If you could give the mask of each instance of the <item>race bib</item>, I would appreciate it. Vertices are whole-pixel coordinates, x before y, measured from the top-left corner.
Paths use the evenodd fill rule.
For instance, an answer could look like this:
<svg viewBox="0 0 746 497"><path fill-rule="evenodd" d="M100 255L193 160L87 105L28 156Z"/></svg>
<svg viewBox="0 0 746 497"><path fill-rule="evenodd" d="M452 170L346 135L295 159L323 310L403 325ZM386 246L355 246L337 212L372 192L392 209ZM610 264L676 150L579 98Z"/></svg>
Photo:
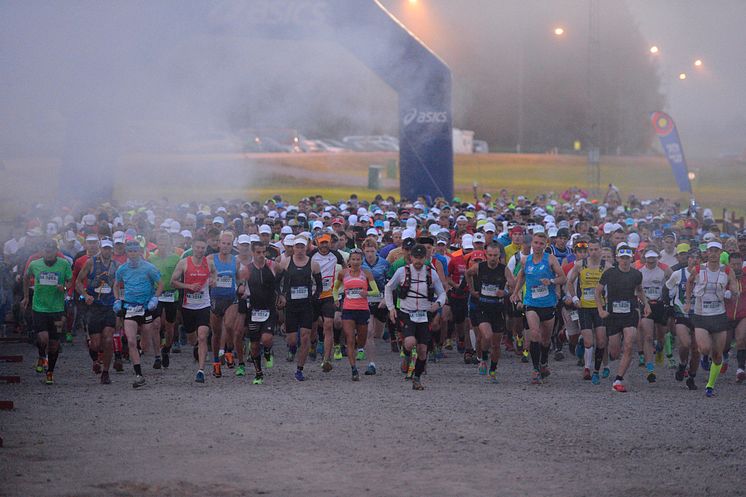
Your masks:
<svg viewBox="0 0 746 497"><path fill-rule="evenodd" d="M591 302L595 301L595 289L593 288L583 288L582 292L582 296L583 300L590 302Z"/></svg>
<svg viewBox="0 0 746 497"><path fill-rule="evenodd" d="M331 276L327 276L322 278L322 291L326 292L327 291L331 290L332 286L332 282L333 278Z"/></svg>
<svg viewBox="0 0 746 497"><path fill-rule="evenodd" d="M251 321L254 322L263 322L267 321L270 315L270 311L268 310L252 310L251 313Z"/></svg>
<svg viewBox="0 0 746 497"><path fill-rule="evenodd" d="M291 300L297 300L304 299L308 298L309 293L308 292L308 287L304 286L299 287L291 287L290 292Z"/></svg>
<svg viewBox="0 0 746 497"><path fill-rule="evenodd" d="M717 301L703 301L702 306L703 312L707 312L709 314L720 314L724 311L724 307L722 302L715 300Z"/></svg>
<svg viewBox="0 0 746 497"><path fill-rule="evenodd" d="M545 285L539 285L531 288L531 299L538 299L549 296L549 288Z"/></svg>
<svg viewBox="0 0 746 497"><path fill-rule="evenodd" d="M481 288L481 295L488 297L497 297L497 293L499 289L497 285L492 285L484 284Z"/></svg>
<svg viewBox="0 0 746 497"><path fill-rule="evenodd" d="M173 291L164 291L160 296L158 300L161 302L165 302L169 303L171 302L175 302L175 296Z"/></svg>
<svg viewBox="0 0 746 497"><path fill-rule="evenodd" d="M659 300L661 296L661 288L657 287L643 287L644 293L648 300Z"/></svg>
<svg viewBox="0 0 746 497"><path fill-rule="evenodd" d="M579 313L577 310L573 310L569 312L571 320L574 321L579 321Z"/></svg>
<svg viewBox="0 0 746 497"><path fill-rule="evenodd" d="M57 286L59 283L59 278L57 273L51 272L40 272L38 279L38 284L45 286Z"/></svg>
<svg viewBox="0 0 746 497"><path fill-rule="evenodd" d="M186 305L195 305L206 304L205 292L195 292L193 293L185 293Z"/></svg>
<svg viewBox="0 0 746 497"><path fill-rule="evenodd" d="M138 305L136 306L128 307L126 310L125 314L125 318L129 318L141 316L144 316L145 312L144 306L142 305Z"/></svg>
<svg viewBox="0 0 746 497"><path fill-rule="evenodd" d="M233 280L232 276L228 276L224 275L222 276L218 276L216 286L219 288L232 288L233 286Z"/></svg>
<svg viewBox="0 0 746 497"><path fill-rule="evenodd" d="M102 295L106 294L110 294L112 292L112 288L108 285L107 284L103 284L97 288L96 289L97 293Z"/></svg>
<svg viewBox="0 0 746 497"><path fill-rule="evenodd" d="M418 323L423 323L428 321L427 311L413 311L409 313L410 320L413 322Z"/></svg>
<svg viewBox="0 0 746 497"><path fill-rule="evenodd" d="M362 289L358 288L356 288L346 289L345 294L346 298L354 299L358 299L361 298Z"/></svg>
<svg viewBox="0 0 746 497"><path fill-rule="evenodd" d="M626 314L631 312L631 305L629 301L613 301L612 304L612 312L615 314Z"/></svg>
<svg viewBox="0 0 746 497"><path fill-rule="evenodd" d="M368 296L368 298L367 299L370 304L376 304L380 303L383 299L383 297L379 294L380 295L372 296Z"/></svg>

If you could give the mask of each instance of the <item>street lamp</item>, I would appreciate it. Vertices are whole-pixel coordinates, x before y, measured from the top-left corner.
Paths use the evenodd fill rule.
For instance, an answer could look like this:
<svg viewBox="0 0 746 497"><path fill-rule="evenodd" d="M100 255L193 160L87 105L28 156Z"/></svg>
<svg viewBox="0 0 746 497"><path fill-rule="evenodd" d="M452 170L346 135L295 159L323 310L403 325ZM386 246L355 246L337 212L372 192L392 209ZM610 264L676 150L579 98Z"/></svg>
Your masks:
<svg viewBox="0 0 746 497"><path fill-rule="evenodd" d="M654 45L649 48L649 52L654 55L659 53L659 47L655 45Z"/></svg>
<svg viewBox="0 0 746 497"><path fill-rule="evenodd" d="M680 81L681 80L685 80L687 78L687 74L683 72L681 73L680 73L678 77Z"/></svg>
<svg viewBox="0 0 746 497"><path fill-rule="evenodd" d="M418 1L419 0L408 0L409 4L412 5L416 5Z"/></svg>
<svg viewBox="0 0 746 497"><path fill-rule="evenodd" d="M554 30L554 34L557 36L563 36L565 32L564 28L560 27L556 27Z"/></svg>
<svg viewBox="0 0 746 497"><path fill-rule="evenodd" d="M694 66L699 68L702 67L703 63L701 59L696 59L694 62Z"/></svg>

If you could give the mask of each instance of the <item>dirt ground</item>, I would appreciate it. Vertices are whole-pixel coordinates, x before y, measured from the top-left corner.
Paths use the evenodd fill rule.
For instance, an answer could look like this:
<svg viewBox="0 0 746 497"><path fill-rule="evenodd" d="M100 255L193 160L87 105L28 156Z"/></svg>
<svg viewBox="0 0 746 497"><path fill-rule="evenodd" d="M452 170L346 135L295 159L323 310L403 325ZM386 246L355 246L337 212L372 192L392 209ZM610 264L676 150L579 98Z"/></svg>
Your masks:
<svg viewBox="0 0 746 497"><path fill-rule="evenodd" d="M293 367L284 361L285 344L278 343L276 367L267 371L264 386L251 386L251 375L237 379L231 370L219 380L209 376L205 385L194 384L191 352L173 356L170 370L151 370L152 357L144 369L148 384L138 391L131 388L131 369L112 375L113 385L102 386L90 369L90 361L80 341L61 354L54 386L46 386L32 368L36 351L27 345L0 345L2 354L24 354L23 364L0 364L0 374L21 373L21 385L0 385L0 400L15 400L15 411L0 411L0 496L182 497L201 496L301 495L440 496L665 496L746 495L746 479L742 464L746 429L743 409L746 386L735 384L734 367L720 381L716 399L704 398L704 379L699 375L700 390L691 392L674 380L672 370L659 370L659 382L649 386L636 366L627 377L631 393L615 394L606 379L599 387L583 381L573 359L551 363L553 373L546 385L529 386L529 367L510 355L499 364L499 384L492 384L452 353L442 362L428 366L425 391L415 392L396 370L398 359L383 342L378 344L379 375L351 383L348 364L340 360L330 374L323 374L318 363L308 365L305 384L292 380Z"/></svg>

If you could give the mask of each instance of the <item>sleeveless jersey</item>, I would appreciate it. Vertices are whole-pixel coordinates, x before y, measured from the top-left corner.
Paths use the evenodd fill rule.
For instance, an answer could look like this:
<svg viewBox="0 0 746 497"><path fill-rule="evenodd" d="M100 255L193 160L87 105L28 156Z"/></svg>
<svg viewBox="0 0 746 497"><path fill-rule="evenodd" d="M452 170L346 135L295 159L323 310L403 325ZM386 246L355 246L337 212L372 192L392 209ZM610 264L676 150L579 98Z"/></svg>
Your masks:
<svg viewBox="0 0 746 497"><path fill-rule="evenodd" d="M659 301L662 297L663 288L665 281L665 273L657 264L655 268L649 269L645 264L639 271L641 272L643 277L642 284L645 295L649 301L654 302Z"/></svg>
<svg viewBox="0 0 746 497"><path fill-rule="evenodd" d="M544 308L556 307L557 301L557 296L554 290L554 285L544 285L540 279L551 279L556 276L549 263L549 254L544 253L541 260L536 264L533 260L533 255L526 257L524 265L524 270L526 285L526 291L524 297L524 305L528 306Z"/></svg>
<svg viewBox="0 0 746 497"><path fill-rule="evenodd" d="M183 275L183 283L190 285L196 283L201 284L201 289L195 292L185 289L183 292L182 306L186 309L197 310L209 307L211 306L209 287L210 270L206 257L203 257L200 265L196 266L193 262L193 257L187 257L186 268Z"/></svg>
<svg viewBox="0 0 746 497"><path fill-rule="evenodd" d="M602 259L598 268L592 268L588 267L586 258L579 268L577 282L577 294L580 300L580 307L586 309L596 309L595 290L600 280L604 270L604 262Z"/></svg>
<svg viewBox="0 0 746 497"><path fill-rule="evenodd" d="M230 299L235 298L236 292L236 255L231 255L228 262L221 261L219 255L215 254L213 261L216 269L217 277L216 286L210 289L211 298Z"/></svg>
<svg viewBox="0 0 746 497"><path fill-rule="evenodd" d="M725 313L724 298L724 292L728 282L728 274L729 268L721 265L717 271L712 271L706 266L696 266L694 273L696 278L693 293L695 299L694 314L701 316L715 316Z"/></svg>
<svg viewBox="0 0 746 497"><path fill-rule="evenodd" d="M99 256L94 256L92 260L92 267L88 277L87 293L94 297L94 304L109 306L113 305L114 299L113 289L114 283L114 279L117 267L117 263L111 259L108 265L105 265Z"/></svg>
<svg viewBox="0 0 746 497"><path fill-rule="evenodd" d="M347 270L343 278L344 295L343 310L368 310L368 304L367 299L361 296L362 291L368 289L368 281L362 269L357 276L353 276L350 270Z"/></svg>
<svg viewBox="0 0 746 497"><path fill-rule="evenodd" d="M313 283L312 262L310 257L306 265L299 267L295 264L292 255L288 265L285 281L285 295L288 307L293 308L300 307L311 302Z"/></svg>
<svg viewBox="0 0 746 497"><path fill-rule="evenodd" d="M497 297L498 290L504 291L507 283L505 276L506 266L499 262L495 268L490 268L487 261L483 261L479 263L477 275L475 279L475 291L479 292L479 302L481 306L488 305L502 305L504 297Z"/></svg>

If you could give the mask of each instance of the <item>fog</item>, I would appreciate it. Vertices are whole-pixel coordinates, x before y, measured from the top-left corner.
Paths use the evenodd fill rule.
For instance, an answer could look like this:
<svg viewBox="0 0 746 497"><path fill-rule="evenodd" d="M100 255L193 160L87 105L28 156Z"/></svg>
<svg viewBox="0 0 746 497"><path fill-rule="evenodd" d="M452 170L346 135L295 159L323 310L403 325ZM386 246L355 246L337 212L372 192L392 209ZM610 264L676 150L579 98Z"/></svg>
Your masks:
<svg viewBox="0 0 746 497"><path fill-rule="evenodd" d="M57 157L96 172L101 182L125 153L142 151L164 153L185 151L215 137L247 138L240 130L252 127L292 127L309 136L339 138L348 134L398 134L396 94L376 75L344 49L322 39L302 41L260 36L249 23L244 31L231 10L238 5L266 6L273 2L97 1L35 2L7 0L0 5L0 159L28 156ZM569 1L421 0L414 6L403 0L386 0L381 2L454 69L454 125L476 131L478 137L509 149L518 142L517 97L519 64L523 64L524 139L529 145L566 147L576 138L586 141L592 119L588 109L589 83L610 94L598 104L609 148L628 153L644 152L651 136L642 117L659 104L673 115L689 156L712 156L726 152L744 153L746 130L746 100L739 95L746 82L742 51L746 35L740 24L746 17L746 3L738 1L700 2L692 0L630 0L623 2L600 1L600 80L588 83L588 2ZM567 37L558 44L545 30L558 23L566 27ZM634 55L654 43L662 47L659 60ZM690 64L696 56L705 60L704 70L695 75ZM273 4L291 8L309 0L277 1ZM691 75L684 83L675 78L684 67ZM370 36L371 47L378 47L387 42ZM252 178L242 169L239 175L248 186Z"/></svg>

